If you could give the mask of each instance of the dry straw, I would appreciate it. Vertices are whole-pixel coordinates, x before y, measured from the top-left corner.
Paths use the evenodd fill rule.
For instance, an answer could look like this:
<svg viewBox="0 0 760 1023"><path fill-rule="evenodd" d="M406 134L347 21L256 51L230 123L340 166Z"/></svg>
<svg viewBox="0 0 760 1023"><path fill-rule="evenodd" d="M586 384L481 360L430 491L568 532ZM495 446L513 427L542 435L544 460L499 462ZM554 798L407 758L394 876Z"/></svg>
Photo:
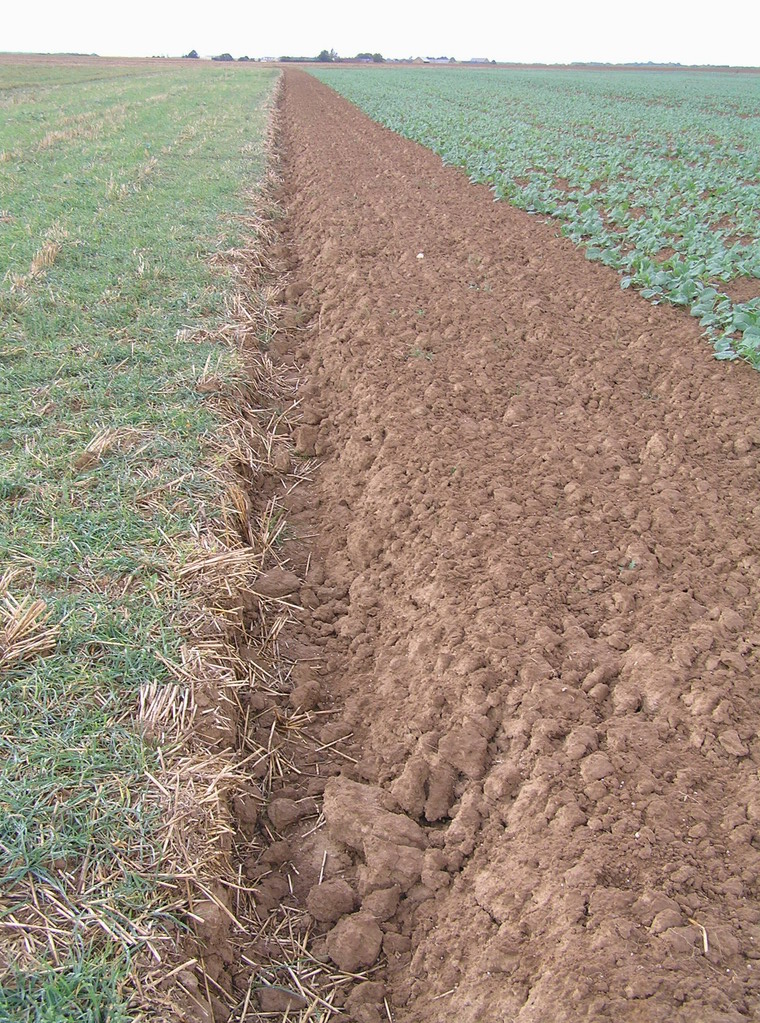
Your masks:
<svg viewBox="0 0 760 1023"><path fill-rule="evenodd" d="M182 628L187 639L179 663L165 663L175 682L170 685L145 684L140 695L139 726L161 747L164 769L151 780L165 820L163 842L171 892L178 912L191 922L196 934L161 952L161 966L146 958L138 980L140 1006L167 1019L187 1013L244 1022L262 1018L324 1023L338 1015L338 993L355 981L310 954L308 916L286 904L262 915L257 907L256 886L242 875L241 857L255 861L278 836L267 826L256 833L247 828L243 847L236 804L242 797L263 808L275 783L297 770L305 752L316 747L307 732L312 717L283 709L291 666L281 661L278 638L296 610L289 601L261 598L252 589L260 572L285 565L282 552L285 493L309 478L310 463L279 456L299 418L294 379L272 362L259 340L274 333L274 298L284 287L266 253L276 239L272 193L275 184L274 121L269 118L270 187L251 195L244 223L251 244L215 255L214 261L233 273L240 286L229 301L227 321L212 338L241 353L246 373L230 388L208 361L199 374L197 386L217 412L222 425L210 443L208 464L221 496L216 514L198 534L194 554L176 569L174 583L183 598ZM245 990L231 990L224 976L208 964L222 951L249 973ZM259 993L269 988L279 993L283 1010L262 1011ZM278 485L262 507L257 500L264 481ZM97 456L104 439L89 446ZM149 501L163 496L152 491Z"/></svg>
<svg viewBox="0 0 760 1023"><path fill-rule="evenodd" d="M60 623L49 623L49 612L44 601L27 596L18 601L10 591L14 580L20 574L18 570L8 570L0 579L0 677L5 670L24 662L28 662L51 653L54 648L60 629Z"/></svg>

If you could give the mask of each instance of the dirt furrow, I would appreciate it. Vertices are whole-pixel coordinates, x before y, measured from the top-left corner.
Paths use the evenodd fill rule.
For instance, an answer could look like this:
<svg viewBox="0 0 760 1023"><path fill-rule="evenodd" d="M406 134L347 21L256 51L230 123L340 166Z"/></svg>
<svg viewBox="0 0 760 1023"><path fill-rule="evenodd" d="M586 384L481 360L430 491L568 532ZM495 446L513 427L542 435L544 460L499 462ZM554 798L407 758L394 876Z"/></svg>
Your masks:
<svg viewBox="0 0 760 1023"><path fill-rule="evenodd" d="M300 657L294 701L319 708L323 745L347 736L325 794L326 825L289 848L320 937L316 947L349 972L375 966L369 982L355 987L346 1016L364 1023L392 1017L398 1021L741 1020L760 1016L757 817L760 813L758 718L760 378L745 366L715 363L696 323L675 309L652 307L558 236L555 226L508 207L425 150L384 130L305 73L287 71L281 112L285 171L283 249L291 269L291 320L274 350L304 364L302 453L321 459L312 494L291 509L296 529L311 557L302 592L304 638L282 638L286 652Z"/></svg>

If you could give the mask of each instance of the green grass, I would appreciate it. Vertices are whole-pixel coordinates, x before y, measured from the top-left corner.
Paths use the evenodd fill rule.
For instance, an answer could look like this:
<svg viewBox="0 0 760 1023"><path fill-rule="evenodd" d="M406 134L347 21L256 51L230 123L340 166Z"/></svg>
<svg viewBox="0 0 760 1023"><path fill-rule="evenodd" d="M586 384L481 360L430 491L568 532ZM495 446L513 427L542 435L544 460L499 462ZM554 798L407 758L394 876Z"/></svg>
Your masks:
<svg viewBox="0 0 760 1023"><path fill-rule="evenodd" d="M587 256L621 272L623 287L634 286L652 302L669 302L689 309L706 330L720 359L743 358L760 367L760 75L705 72L474 70L436 69L321 69L313 73L389 128L433 149L448 163L463 167L474 181L489 184L496 198L561 221L563 233L586 249Z"/></svg>
<svg viewBox="0 0 760 1023"><path fill-rule="evenodd" d="M218 496L212 473L202 471L219 421L195 386L207 361L228 380L241 373L234 354L200 339L221 322L230 279L209 268L209 256L243 240L233 216L244 211L243 187L253 188L265 172L264 132L274 73L248 67L136 65L132 68L59 68L0 65L0 346L0 564L18 570L11 592L43 598L61 631L53 653L8 670L0 681L0 930L35 892L45 910L69 936L67 956L56 965L40 946L31 957L4 939L1 949L0 1019L54 1021L130 1019L125 981L142 933L160 930L167 919L158 809L145 795L157 756L130 724L141 684L167 679L162 657L176 660L181 638L175 623L183 602L166 580L194 551L191 530ZM111 440L100 457L87 458L84 448L101 434ZM98 919L125 940L106 940Z"/></svg>

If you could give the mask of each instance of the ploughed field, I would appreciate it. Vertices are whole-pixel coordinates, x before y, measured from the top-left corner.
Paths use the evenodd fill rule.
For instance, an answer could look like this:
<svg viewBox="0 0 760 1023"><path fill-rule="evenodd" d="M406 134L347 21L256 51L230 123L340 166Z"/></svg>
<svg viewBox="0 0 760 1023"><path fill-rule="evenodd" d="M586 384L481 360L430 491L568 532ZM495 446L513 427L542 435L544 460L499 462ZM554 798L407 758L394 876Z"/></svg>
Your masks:
<svg viewBox="0 0 760 1023"><path fill-rule="evenodd" d="M318 76L387 127L433 149L448 163L463 167L473 181L488 184L497 199L506 199L523 209L558 218L567 237L584 246L587 256L620 272L622 287L634 286L654 302L667 301L691 310L713 341L719 358L743 357L760 366L760 78L753 74L682 72L499 70L434 70L321 70Z"/></svg>
<svg viewBox="0 0 760 1023"><path fill-rule="evenodd" d="M293 566L305 576L300 627L282 633L282 650L299 659L295 699L322 712L322 745L341 754L327 766L323 827L294 823L305 776L291 776L274 807L286 860L277 870L316 918L314 952L348 971L371 970L345 1003L348 1018L364 1021L747 1020L760 1013L758 871L758 621L760 408L757 374L744 362L716 361L697 321L671 304L655 307L559 233L557 224L502 203L431 152L377 124L310 75L287 71L281 113L284 224L280 255L291 272L295 312L274 345L280 357L303 367L301 446L321 459L314 483L291 507ZM321 76L410 134L415 118L434 126L413 132L439 146L446 130L471 158L500 94L501 76L336 72ZM677 79L627 78L653 116L672 117ZM585 106L571 86L586 76L538 77L538 98L552 91L558 115ZM714 149L724 153L753 123L730 115ZM508 79L526 104L535 76ZM620 96L620 77L598 77L598 91ZM630 181L630 207L647 201L647 187ZM617 101L619 132L639 105ZM730 112L743 85L727 87L722 106ZM526 171L539 162L536 152L513 158ZM575 178L577 164L560 156L556 166ZM602 145L596 161L623 158ZM547 180L533 187L536 201L550 192ZM718 191L717 162L704 171Z"/></svg>

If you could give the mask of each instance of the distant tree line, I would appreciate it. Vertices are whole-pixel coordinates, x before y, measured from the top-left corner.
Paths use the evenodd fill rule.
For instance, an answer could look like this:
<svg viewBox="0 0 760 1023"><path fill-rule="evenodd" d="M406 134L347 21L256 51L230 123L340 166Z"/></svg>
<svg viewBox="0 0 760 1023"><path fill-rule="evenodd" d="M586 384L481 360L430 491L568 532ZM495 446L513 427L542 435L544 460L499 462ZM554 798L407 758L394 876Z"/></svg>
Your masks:
<svg viewBox="0 0 760 1023"><path fill-rule="evenodd" d="M304 57L282 56L279 58L280 62L310 62L327 63L350 62L354 61L365 62L383 63L385 59L380 53L374 53L366 52L357 54L354 58L341 58L334 49L324 49L315 57Z"/></svg>
<svg viewBox="0 0 760 1023"><path fill-rule="evenodd" d="M344 60L349 62L354 61L366 63L382 63L386 61L381 53L360 52L353 58L341 58L334 49L324 49L315 57L282 55L279 59L280 62L286 62L304 63L308 62L327 63L335 63ZM236 60L230 53L226 52L212 57L212 61L227 62ZM191 51L183 55L183 59L200 59L197 50L193 49ZM250 61L249 56L240 56L237 61Z"/></svg>
<svg viewBox="0 0 760 1023"><path fill-rule="evenodd" d="M224 53L210 58L214 61L219 61L226 62L235 60L230 53ZM182 55L184 59L200 59L197 50L193 49L189 53ZM242 56L236 59L242 62L247 62L252 59L247 56Z"/></svg>

